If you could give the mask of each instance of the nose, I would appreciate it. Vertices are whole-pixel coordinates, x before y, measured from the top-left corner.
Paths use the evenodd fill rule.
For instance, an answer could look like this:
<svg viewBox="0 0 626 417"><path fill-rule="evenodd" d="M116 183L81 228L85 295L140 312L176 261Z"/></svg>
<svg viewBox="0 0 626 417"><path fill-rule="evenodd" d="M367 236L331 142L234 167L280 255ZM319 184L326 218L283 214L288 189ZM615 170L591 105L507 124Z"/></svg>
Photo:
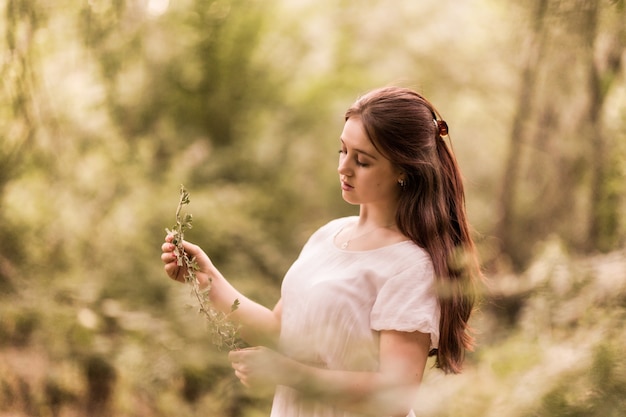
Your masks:
<svg viewBox="0 0 626 417"><path fill-rule="evenodd" d="M339 157L339 162L337 170L339 174L346 177L351 175L351 169L349 166L348 158L344 157Z"/></svg>

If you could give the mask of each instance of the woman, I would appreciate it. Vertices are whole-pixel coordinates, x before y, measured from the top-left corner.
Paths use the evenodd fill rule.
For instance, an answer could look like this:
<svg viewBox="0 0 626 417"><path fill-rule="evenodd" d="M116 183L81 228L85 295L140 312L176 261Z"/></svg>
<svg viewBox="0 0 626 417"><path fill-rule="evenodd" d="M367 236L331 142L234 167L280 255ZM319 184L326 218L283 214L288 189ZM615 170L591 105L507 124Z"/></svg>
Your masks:
<svg viewBox="0 0 626 417"><path fill-rule="evenodd" d="M460 373L465 350L472 347L468 324L474 301L473 286L480 274L465 214L463 186L455 159L442 138L447 135L447 125L428 101L416 92L405 88L389 87L375 90L361 97L348 109L340 142L338 174L344 200L361 208L357 216L333 220L314 233L284 278L280 300L272 311L248 299L231 286L200 248L188 242L184 243L185 250L197 259L200 269L196 276L202 286L212 279L211 300L218 309L228 312L235 298L241 303L231 318L240 324L242 337L254 347L231 352L229 356L236 375L244 385L270 384L277 385L271 417L413 416L412 405L429 355L436 355L435 365L448 373ZM170 235L162 246L166 273L173 279L184 281L184 272L177 266Z"/></svg>

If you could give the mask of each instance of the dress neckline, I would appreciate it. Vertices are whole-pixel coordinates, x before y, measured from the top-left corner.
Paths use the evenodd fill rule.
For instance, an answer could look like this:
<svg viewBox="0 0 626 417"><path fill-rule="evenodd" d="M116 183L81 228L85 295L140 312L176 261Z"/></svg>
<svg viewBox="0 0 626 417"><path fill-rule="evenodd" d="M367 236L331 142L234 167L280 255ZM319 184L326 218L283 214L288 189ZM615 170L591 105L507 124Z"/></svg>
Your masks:
<svg viewBox="0 0 626 417"><path fill-rule="evenodd" d="M408 239L375 248L371 249L361 250L354 250L346 248L345 249L340 247L335 243L337 235L349 224L349 219L355 218L357 216L352 216L345 219L345 221L340 224L338 228L334 233L330 235L330 245L336 250L343 253L353 253L357 254L364 253L370 253L382 250L409 243L410 245L415 243L410 239Z"/></svg>

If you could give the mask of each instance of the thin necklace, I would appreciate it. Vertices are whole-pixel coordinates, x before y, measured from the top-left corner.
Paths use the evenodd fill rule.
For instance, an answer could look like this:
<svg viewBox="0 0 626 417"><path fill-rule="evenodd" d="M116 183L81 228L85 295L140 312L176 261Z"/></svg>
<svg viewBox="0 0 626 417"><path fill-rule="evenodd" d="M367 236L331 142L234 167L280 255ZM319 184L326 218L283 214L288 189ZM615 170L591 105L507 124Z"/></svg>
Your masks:
<svg viewBox="0 0 626 417"><path fill-rule="evenodd" d="M348 248L350 242L353 240L361 238L379 229L384 228L389 228L393 226L393 224L389 224L391 225L379 226L367 232L362 234L355 237L353 236L356 231L357 227L355 225L355 229L352 232L350 238L340 245L341 249L345 249Z"/></svg>

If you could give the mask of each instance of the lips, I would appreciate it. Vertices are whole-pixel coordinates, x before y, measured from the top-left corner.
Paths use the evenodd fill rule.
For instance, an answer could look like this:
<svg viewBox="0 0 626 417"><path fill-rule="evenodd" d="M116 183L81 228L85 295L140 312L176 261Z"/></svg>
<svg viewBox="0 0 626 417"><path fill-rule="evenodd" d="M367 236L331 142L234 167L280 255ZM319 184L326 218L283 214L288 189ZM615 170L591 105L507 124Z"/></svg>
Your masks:
<svg viewBox="0 0 626 417"><path fill-rule="evenodd" d="M350 191L351 190L355 188L346 182L345 181L341 181L341 186L342 190L346 191Z"/></svg>

